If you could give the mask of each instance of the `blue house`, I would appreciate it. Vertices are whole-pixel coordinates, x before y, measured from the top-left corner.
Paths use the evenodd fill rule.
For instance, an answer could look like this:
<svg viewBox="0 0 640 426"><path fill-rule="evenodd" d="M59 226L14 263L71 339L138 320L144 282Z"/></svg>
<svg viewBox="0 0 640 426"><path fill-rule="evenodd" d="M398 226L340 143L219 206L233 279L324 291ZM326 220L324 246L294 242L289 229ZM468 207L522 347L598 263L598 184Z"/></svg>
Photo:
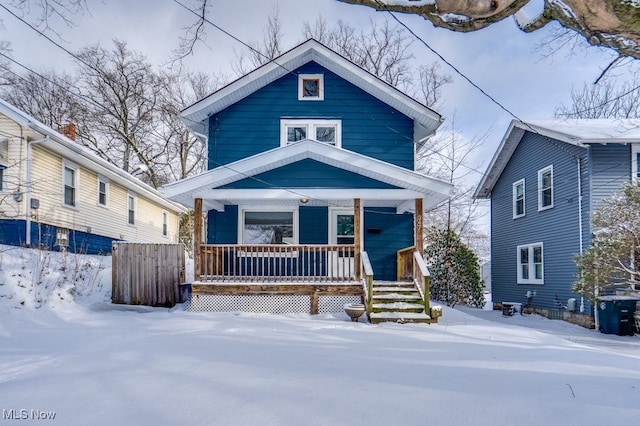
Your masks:
<svg viewBox="0 0 640 426"><path fill-rule="evenodd" d="M571 291L577 272L573 257L589 246L592 233L589 217L600 201L620 189L622 184L640 176L640 120L554 120L521 122L513 120L474 195L477 199L489 199L491 203L491 263L492 295L494 303L514 302L527 303L535 310L547 316L562 316L567 319L586 320L578 314L592 315L592 306Z"/></svg>
<svg viewBox="0 0 640 426"><path fill-rule="evenodd" d="M414 171L416 148L433 134L442 121L441 116L314 40L309 40L183 110L183 120L208 148L208 172L165 186L161 191L171 199L196 208L196 249L194 293L198 283L200 291L229 296L226 302L238 309L239 292L246 296L267 292L276 296L290 310L320 312L343 308L341 302L359 300L364 277L373 275L376 281L397 281L399 275L413 276L414 250L421 251L423 211L448 199L452 185ZM206 226L199 224L200 212L206 213ZM296 288L302 293L301 303L296 300ZM254 305L245 309L259 310Z"/></svg>

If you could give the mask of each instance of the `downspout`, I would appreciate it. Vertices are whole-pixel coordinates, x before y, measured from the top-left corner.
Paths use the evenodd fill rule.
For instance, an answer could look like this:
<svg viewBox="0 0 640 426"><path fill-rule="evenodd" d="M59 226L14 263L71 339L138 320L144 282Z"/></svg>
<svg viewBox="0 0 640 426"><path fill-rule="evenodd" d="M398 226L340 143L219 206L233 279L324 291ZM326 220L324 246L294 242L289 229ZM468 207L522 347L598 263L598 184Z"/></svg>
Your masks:
<svg viewBox="0 0 640 426"><path fill-rule="evenodd" d="M577 168L578 196L578 209L579 239L579 252L581 256L583 253L583 235L582 212L583 212L582 205L582 200L581 183L582 185L581 176L581 161L579 156L576 157L577 164ZM580 306L579 311L583 313L585 309L584 301L584 297L581 297Z"/></svg>
<svg viewBox="0 0 640 426"><path fill-rule="evenodd" d="M27 175L26 187L25 208L25 223L26 227L25 242L29 248L31 245L31 211L32 173L32 145L48 141L50 136L45 136L44 138L30 141L27 138L27 151L26 149L27 163L26 167Z"/></svg>

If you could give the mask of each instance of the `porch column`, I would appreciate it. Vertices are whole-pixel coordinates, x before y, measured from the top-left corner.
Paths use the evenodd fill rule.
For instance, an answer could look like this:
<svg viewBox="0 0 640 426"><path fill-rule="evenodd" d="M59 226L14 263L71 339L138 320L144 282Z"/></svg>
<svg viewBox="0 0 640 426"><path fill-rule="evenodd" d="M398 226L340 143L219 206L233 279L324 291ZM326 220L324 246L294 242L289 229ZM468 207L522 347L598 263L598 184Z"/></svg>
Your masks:
<svg viewBox="0 0 640 426"><path fill-rule="evenodd" d="M415 199L414 227L415 231L415 250L419 252L422 256L424 251L424 222L423 199Z"/></svg>
<svg viewBox="0 0 640 426"><path fill-rule="evenodd" d="M194 260L194 280L199 281L201 277L201 247L203 240L203 215L202 198L196 198L194 204L194 236L193 240Z"/></svg>
<svg viewBox="0 0 640 426"><path fill-rule="evenodd" d="M355 278L358 282L361 278L361 272L362 268L361 261L361 249L362 251L361 242L362 238L361 213L361 200L357 197L354 201L354 242L355 246L354 261L354 268Z"/></svg>

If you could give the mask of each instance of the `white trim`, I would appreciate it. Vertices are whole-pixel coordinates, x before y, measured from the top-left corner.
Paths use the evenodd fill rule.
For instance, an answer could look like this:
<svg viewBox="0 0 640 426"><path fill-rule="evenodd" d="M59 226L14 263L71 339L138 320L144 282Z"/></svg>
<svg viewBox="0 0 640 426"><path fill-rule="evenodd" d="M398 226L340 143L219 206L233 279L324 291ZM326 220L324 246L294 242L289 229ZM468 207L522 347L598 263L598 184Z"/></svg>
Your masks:
<svg viewBox="0 0 640 426"><path fill-rule="evenodd" d="M538 170L538 191L537 189L538 197L538 211L541 211L553 208L554 206L554 181L553 164ZM550 205L543 206L543 176L546 172L550 172L551 176L551 188L550 186L551 194L551 201Z"/></svg>
<svg viewBox="0 0 640 426"><path fill-rule="evenodd" d="M526 215L526 201L525 182L524 178L517 181L512 184L512 197L513 219L517 219ZM522 184L522 214L517 214L517 193L516 188Z"/></svg>
<svg viewBox="0 0 640 426"><path fill-rule="evenodd" d="M324 101L324 74L298 74L298 100L303 101ZM304 96L304 82L307 80L318 80L318 96Z"/></svg>
<svg viewBox="0 0 640 426"><path fill-rule="evenodd" d="M100 207L105 208L109 208L110 181L106 178L100 175L98 175L97 180L97 202L96 204ZM104 204L100 203L100 186L101 182L105 184L105 202Z"/></svg>
<svg viewBox="0 0 640 426"><path fill-rule="evenodd" d="M280 120L280 146L284 147L300 141L290 142L289 143L287 129L290 127L306 127L306 137L302 139L309 139L314 140L324 144L335 146L339 148L342 146L341 139L342 135L341 128L342 120L338 119L326 119L300 118L293 119L288 118ZM335 127L335 139L334 143L317 141L317 127Z"/></svg>
<svg viewBox="0 0 640 426"><path fill-rule="evenodd" d="M244 244L243 238L244 226L244 212L293 212L293 240L291 244L295 245L299 244L299 210L298 206L293 207L281 206L261 206L257 207L252 205L238 205L238 216L237 239L238 244Z"/></svg>
<svg viewBox="0 0 640 426"><path fill-rule="evenodd" d="M638 156L640 153L640 143L632 143L631 146L631 165L632 163L631 172L631 182L635 182L639 179L640 171L639 166L640 168L640 162L638 162Z"/></svg>
<svg viewBox="0 0 640 426"><path fill-rule="evenodd" d="M62 163L62 206L73 209L79 209L79 205L80 183L80 168L76 164L65 159ZM74 191L73 198L73 204L66 204L66 169L73 170L73 175L74 179L73 186Z"/></svg>
<svg viewBox="0 0 640 426"><path fill-rule="evenodd" d="M406 193L404 199L424 198L426 208L436 205L450 197L453 186L449 183L417 173L417 172L347 150L310 140L306 140L284 147L277 148L245 158L186 179L166 185L162 189L163 194L169 198L187 205L193 205L194 198L212 199L211 190L248 177L253 176L305 159L312 159L331 166L356 173L403 189L411 192L411 197ZM354 198L353 191L362 191L354 188L343 191L352 191L351 199ZM302 191L299 187L294 192L309 192L306 188ZM399 190L387 189L389 190L371 190L379 192ZM336 190L328 190L336 194ZM312 192L317 189L309 188Z"/></svg>
<svg viewBox="0 0 640 426"><path fill-rule="evenodd" d="M329 245L337 245L337 228L337 215L351 215L355 217L354 208L330 207L328 209L329 222L328 225L328 241L327 239ZM354 238L356 237L354 234Z"/></svg>
<svg viewBox="0 0 640 426"><path fill-rule="evenodd" d="M135 227L137 222L137 196L136 194L132 192L128 192L127 195L127 215L126 213L127 220L127 224L130 226ZM131 212L129 211L133 211L133 223L131 222L129 213ZM133 209L130 209L130 200L133 199Z"/></svg>
<svg viewBox="0 0 640 426"><path fill-rule="evenodd" d="M516 264L517 266L517 284L529 284L544 285L544 251L542 242L538 242L536 243L526 244L517 246L516 254L517 258ZM541 278L531 278L535 276L536 270L534 260L534 249L539 247L541 252ZM524 278L522 273L521 252L523 248L528 248L528 278Z"/></svg>
<svg viewBox="0 0 640 426"><path fill-rule="evenodd" d="M353 198L358 198L370 200L414 200L423 196L420 192L402 189L379 189L367 188L363 189L355 188L276 188L232 189L215 189L204 191L199 194L204 198L210 198L218 200L265 200L293 201L297 202L302 198L326 200L353 200Z"/></svg>
<svg viewBox="0 0 640 426"><path fill-rule="evenodd" d="M294 70L312 61L356 86L414 120L422 126L422 131L414 135L416 141L432 135L439 126L443 120L442 116L434 111L315 40L310 39L262 66L193 104L182 111L181 115L185 124L196 132L207 134L208 130L208 118L276 80L288 74L290 70Z"/></svg>
<svg viewBox="0 0 640 426"><path fill-rule="evenodd" d="M169 227L168 212L167 211L163 209L162 211L161 232L162 236L165 237L169 238L170 236Z"/></svg>

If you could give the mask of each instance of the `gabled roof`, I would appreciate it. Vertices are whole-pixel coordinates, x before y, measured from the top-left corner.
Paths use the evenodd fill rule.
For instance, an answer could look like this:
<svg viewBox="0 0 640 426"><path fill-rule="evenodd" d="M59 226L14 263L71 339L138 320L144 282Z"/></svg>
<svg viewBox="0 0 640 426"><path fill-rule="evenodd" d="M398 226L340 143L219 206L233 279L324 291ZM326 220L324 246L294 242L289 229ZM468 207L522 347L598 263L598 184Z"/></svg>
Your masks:
<svg viewBox="0 0 640 426"><path fill-rule="evenodd" d="M554 140L576 146L586 147L590 144L599 143L640 143L640 119L554 119L552 120L532 120L524 122L517 120L512 121L473 196L475 198L490 198L493 187L505 168L523 137L526 131L536 133Z"/></svg>
<svg viewBox="0 0 640 426"><path fill-rule="evenodd" d="M414 120L416 140L420 140L432 134L443 120L439 114L412 98L315 40L309 39L296 47L188 107L182 111L183 122L197 134L205 136L208 132L208 117L224 109L309 62L315 62Z"/></svg>
<svg viewBox="0 0 640 426"><path fill-rule="evenodd" d="M81 145L49 127L31 116L0 98L0 113L33 132L46 138L38 144L89 170L100 174L114 182L156 203L173 212L180 213L187 211L184 207L162 196L157 190L134 177L121 169L101 158Z"/></svg>
<svg viewBox="0 0 640 426"><path fill-rule="evenodd" d="M344 205L344 201L351 202L355 198L362 198L364 205L374 206L392 206L404 211L411 210L409 202L417 198L423 198L425 209L436 205L450 197L453 186L448 183L354 152L316 141L308 139L293 144L263 152L208 171L199 175L166 185L161 190L164 195L180 203L191 206L195 198L202 198L207 209L223 210L225 204L260 203L287 203L296 202L303 198L309 199L312 203ZM305 159L310 159L364 176L397 187L392 189L334 188L298 188L232 189L221 187Z"/></svg>

